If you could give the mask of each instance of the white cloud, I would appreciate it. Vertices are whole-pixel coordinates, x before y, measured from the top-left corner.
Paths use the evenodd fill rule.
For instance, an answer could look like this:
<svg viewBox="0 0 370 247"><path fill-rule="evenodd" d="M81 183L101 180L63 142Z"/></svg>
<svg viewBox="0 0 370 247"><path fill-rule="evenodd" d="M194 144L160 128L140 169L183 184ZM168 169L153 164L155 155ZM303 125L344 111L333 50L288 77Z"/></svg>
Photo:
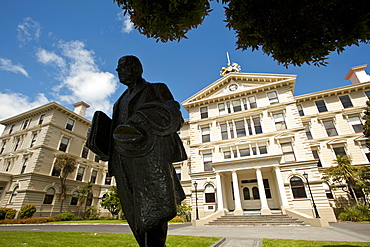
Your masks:
<svg viewBox="0 0 370 247"><path fill-rule="evenodd" d="M24 76L28 77L28 73L27 72L23 67L23 65L19 64L16 65L12 63L12 61L8 59L4 58L0 58L0 70L10 71L11 72L23 74Z"/></svg>
<svg viewBox="0 0 370 247"><path fill-rule="evenodd" d="M134 26L132 22L131 21L129 16L124 15L124 13L123 11L117 14L117 20L121 21L122 23L121 32L124 33L130 33L134 28Z"/></svg>
<svg viewBox="0 0 370 247"><path fill-rule="evenodd" d="M78 41L60 42L59 47L66 63L66 70L61 74L62 82L54 88L56 98L62 102L72 104L83 100L91 106L87 112L87 117L91 117L95 110L101 110L110 113L111 111L112 105L109 100L109 98L115 91L117 87L117 80L115 76L108 72L100 71L98 67L95 63L94 52L85 48L84 42Z"/></svg>
<svg viewBox="0 0 370 247"><path fill-rule="evenodd" d="M19 43L20 41L20 46L22 46L33 40L38 40L38 39L41 35L41 27L39 23L35 21L30 17L25 17L27 18L24 18L22 23L20 23L17 27L18 34L17 36Z"/></svg>
<svg viewBox="0 0 370 247"><path fill-rule="evenodd" d="M0 93L0 119L3 119L11 117L31 109L40 106L49 102L50 101L46 98L44 94L40 94L34 99L33 100L28 97L24 95L19 93L15 93L11 92L12 93ZM1 134L4 128L4 126L0 125L0 134Z"/></svg>
<svg viewBox="0 0 370 247"><path fill-rule="evenodd" d="M44 64L53 65L55 65L61 68L63 68L67 65L66 64L63 58L52 52L47 51L44 49L40 48L37 52L36 54L38 61Z"/></svg>

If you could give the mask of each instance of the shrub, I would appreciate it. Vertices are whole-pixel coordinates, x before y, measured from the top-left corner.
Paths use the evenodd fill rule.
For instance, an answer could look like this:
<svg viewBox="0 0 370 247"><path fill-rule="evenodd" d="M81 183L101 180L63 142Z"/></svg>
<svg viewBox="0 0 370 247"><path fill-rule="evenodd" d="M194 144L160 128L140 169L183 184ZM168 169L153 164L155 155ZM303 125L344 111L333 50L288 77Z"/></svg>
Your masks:
<svg viewBox="0 0 370 247"><path fill-rule="evenodd" d="M12 219L0 220L0 224L32 224L43 223L50 222L54 222L57 220L53 217L34 217L36 218L20 219Z"/></svg>
<svg viewBox="0 0 370 247"><path fill-rule="evenodd" d="M5 219L14 219L17 211L13 209L8 209L5 216Z"/></svg>
<svg viewBox="0 0 370 247"><path fill-rule="evenodd" d="M180 205L177 205L177 216L181 217L182 218L187 222L190 222L191 220L191 207L187 205L185 201Z"/></svg>
<svg viewBox="0 0 370 247"><path fill-rule="evenodd" d="M345 207L343 212L339 214L338 219L344 221L353 221L355 222L369 220L370 218L370 213L368 210L368 208L366 204L360 203L360 204L350 207Z"/></svg>
<svg viewBox="0 0 370 247"><path fill-rule="evenodd" d="M35 205L31 204L27 205L24 205L21 209L19 213L19 217L20 219L24 219L31 218L34 214L36 212L36 208Z"/></svg>
<svg viewBox="0 0 370 247"><path fill-rule="evenodd" d="M5 218L5 216L7 212L9 209L10 208L0 208L0 220L4 220Z"/></svg>
<svg viewBox="0 0 370 247"><path fill-rule="evenodd" d="M115 220L115 218L113 217L100 217L99 220Z"/></svg>
<svg viewBox="0 0 370 247"><path fill-rule="evenodd" d="M172 222L185 222L185 219L181 217L177 216L176 216L171 220L169 221Z"/></svg>
<svg viewBox="0 0 370 247"><path fill-rule="evenodd" d="M88 207L85 209L84 218L90 220L95 220L99 218L100 212L98 209L92 206L90 207Z"/></svg>
<svg viewBox="0 0 370 247"><path fill-rule="evenodd" d="M70 221L74 219L75 215L73 213L69 212L65 212L55 216L56 220L59 221Z"/></svg>
<svg viewBox="0 0 370 247"><path fill-rule="evenodd" d="M72 219L75 221L84 220L84 219L85 218L76 216Z"/></svg>

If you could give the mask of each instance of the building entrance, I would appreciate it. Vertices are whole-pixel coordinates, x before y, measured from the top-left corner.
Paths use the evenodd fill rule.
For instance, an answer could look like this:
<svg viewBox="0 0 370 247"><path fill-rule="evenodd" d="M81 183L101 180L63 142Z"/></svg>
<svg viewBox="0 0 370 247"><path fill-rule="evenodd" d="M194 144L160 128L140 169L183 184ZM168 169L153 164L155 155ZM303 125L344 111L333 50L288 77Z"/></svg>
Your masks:
<svg viewBox="0 0 370 247"><path fill-rule="evenodd" d="M242 206L244 210L259 210L261 207L260 197L257 182L256 180L243 180L242 183ZM249 181L247 183L243 182L245 181Z"/></svg>

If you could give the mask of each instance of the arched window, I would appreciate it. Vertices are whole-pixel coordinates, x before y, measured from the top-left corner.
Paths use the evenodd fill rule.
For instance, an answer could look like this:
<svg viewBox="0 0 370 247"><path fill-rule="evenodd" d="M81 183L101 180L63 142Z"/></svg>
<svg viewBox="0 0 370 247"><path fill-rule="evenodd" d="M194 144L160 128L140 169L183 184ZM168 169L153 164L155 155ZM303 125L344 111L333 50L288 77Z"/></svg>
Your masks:
<svg viewBox="0 0 370 247"><path fill-rule="evenodd" d="M51 187L51 188L48 189L45 195L44 199L43 204L52 204L54 197L55 193L55 189Z"/></svg>
<svg viewBox="0 0 370 247"><path fill-rule="evenodd" d="M75 191L72 195L70 205L78 205L78 193Z"/></svg>
<svg viewBox="0 0 370 247"><path fill-rule="evenodd" d="M300 177L296 177L298 176L294 176L290 179L290 183L294 199L295 198L307 198L307 197L304 184Z"/></svg>
<svg viewBox="0 0 370 247"><path fill-rule="evenodd" d="M19 186L17 186L14 188L9 201L9 204L13 204L13 202L14 202L17 195L17 191L19 188Z"/></svg>
<svg viewBox="0 0 370 247"><path fill-rule="evenodd" d="M245 200L250 200L250 192L248 187L244 187L243 190L244 201Z"/></svg>
<svg viewBox="0 0 370 247"><path fill-rule="evenodd" d="M252 189L253 199L260 199L259 191L257 187L253 187Z"/></svg>
<svg viewBox="0 0 370 247"><path fill-rule="evenodd" d="M92 205L93 197L93 193L90 192L87 196L86 202L86 206L88 207Z"/></svg>
<svg viewBox="0 0 370 247"><path fill-rule="evenodd" d="M208 203L215 203L215 193L214 186L210 184L208 184L205 188L205 192L204 190L205 196L205 202Z"/></svg>

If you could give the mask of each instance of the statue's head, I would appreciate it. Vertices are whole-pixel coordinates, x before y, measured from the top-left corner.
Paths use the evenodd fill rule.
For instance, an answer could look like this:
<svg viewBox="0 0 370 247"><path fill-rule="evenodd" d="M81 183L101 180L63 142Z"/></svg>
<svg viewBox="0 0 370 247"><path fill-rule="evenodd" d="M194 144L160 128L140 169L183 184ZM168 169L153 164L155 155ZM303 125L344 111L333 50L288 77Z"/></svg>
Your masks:
<svg viewBox="0 0 370 247"><path fill-rule="evenodd" d="M118 72L118 77L119 75L120 82L128 86L136 83L140 81L141 81L142 77L143 70L142 65L139 59L135 56L130 55L128 56L124 56L119 59L118 64L116 71Z"/></svg>

